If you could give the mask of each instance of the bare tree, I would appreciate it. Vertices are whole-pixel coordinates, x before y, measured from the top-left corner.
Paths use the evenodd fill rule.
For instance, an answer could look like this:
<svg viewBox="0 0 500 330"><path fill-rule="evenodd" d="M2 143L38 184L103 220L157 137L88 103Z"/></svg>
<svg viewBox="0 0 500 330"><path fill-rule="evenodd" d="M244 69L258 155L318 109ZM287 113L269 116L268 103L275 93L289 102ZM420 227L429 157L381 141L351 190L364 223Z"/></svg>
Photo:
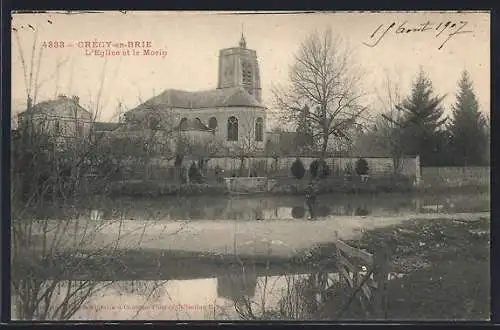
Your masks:
<svg viewBox="0 0 500 330"><path fill-rule="evenodd" d="M146 108L139 111L128 111L124 116L119 128L107 135L107 143L111 146L110 151L114 158L116 163L125 166L131 166L133 170L144 169L143 179L147 180L151 178L150 168L155 161L172 161L176 156L176 143L177 139L176 122L175 116L160 109L159 105L144 103ZM118 115L124 111L119 101ZM140 96L138 101L143 104Z"/></svg>
<svg viewBox="0 0 500 330"><path fill-rule="evenodd" d="M223 141L216 139L215 136L208 136L208 134L203 137L199 137L189 136L189 133L183 134L184 132L179 131L177 137L175 137L175 148L177 157L184 158L188 157L196 159L199 170L203 175L206 175L206 165L213 157L221 153L225 148Z"/></svg>
<svg viewBox="0 0 500 330"><path fill-rule="evenodd" d="M90 279L76 280L73 276L88 272L89 265L95 265L94 272L111 276L118 270L110 267L111 260L119 260L123 254L124 238L135 237L138 246L144 242L147 223L127 227L123 214L125 210L114 210L111 219L105 220L99 210L98 201L106 196L106 184L117 168L111 161L111 155L104 147L103 140L90 130L60 147L58 143L59 136L50 129L51 123L41 117L34 116L33 112L40 84L39 73L43 47L36 52L38 46L36 31L29 63L24 59L28 56L21 45L18 31L14 26L13 32L17 42L25 84L27 107L25 122L12 138L11 169L11 225L12 239L11 246L12 296L15 315L17 319L29 320L70 319L87 299L110 283L103 284ZM93 124L100 112L102 91L106 74L104 64L96 98L92 107L89 124ZM98 209L93 211L81 208L85 203ZM92 179L93 168L97 170L97 176Z"/></svg>
<svg viewBox="0 0 500 330"><path fill-rule="evenodd" d="M376 122L376 143L390 154L393 162L393 168L394 174L398 174L401 170L404 151L403 131L406 125L404 121L404 115L400 106L403 100L402 99L399 83L395 82L386 73L386 78L383 85L383 92L378 92L377 96L382 108L382 112Z"/></svg>
<svg viewBox="0 0 500 330"><path fill-rule="evenodd" d="M353 125L366 109L362 104L362 98L364 94L360 91L361 73L355 62L352 51L339 36L333 36L330 29L321 34L317 32L312 34L301 44L289 74L289 86L285 88L275 88L273 92L276 107L282 110L284 121L297 123L301 119L309 122L313 132L313 138L320 144L321 158L325 157L331 135L340 139L349 138L348 129ZM304 108L311 109L304 114Z"/></svg>

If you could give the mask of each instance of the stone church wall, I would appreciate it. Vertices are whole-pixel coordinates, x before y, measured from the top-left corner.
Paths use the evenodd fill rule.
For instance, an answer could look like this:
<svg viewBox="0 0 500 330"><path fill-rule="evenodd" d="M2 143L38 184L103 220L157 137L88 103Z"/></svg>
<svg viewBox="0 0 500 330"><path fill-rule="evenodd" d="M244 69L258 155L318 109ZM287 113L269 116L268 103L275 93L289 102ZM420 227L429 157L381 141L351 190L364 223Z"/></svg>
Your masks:
<svg viewBox="0 0 500 330"><path fill-rule="evenodd" d="M226 146L231 147L241 146L249 151L254 150L261 150L265 148L266 134L265 130L266 116L265 109L238 107L233 107L229 108L215 108L193 109L174 109L176 116L180 122L181 117L189 119L199 118L205 125L209 126L209 120L214 116L217 120L217 126L215 130L215 135L217 139L224 142ZM227 141L227 127L228 119L233 116L238 119L238 141ZM264 125L263 136L263 141L255 141L255 123L258 117L263 118Z"/></svg>

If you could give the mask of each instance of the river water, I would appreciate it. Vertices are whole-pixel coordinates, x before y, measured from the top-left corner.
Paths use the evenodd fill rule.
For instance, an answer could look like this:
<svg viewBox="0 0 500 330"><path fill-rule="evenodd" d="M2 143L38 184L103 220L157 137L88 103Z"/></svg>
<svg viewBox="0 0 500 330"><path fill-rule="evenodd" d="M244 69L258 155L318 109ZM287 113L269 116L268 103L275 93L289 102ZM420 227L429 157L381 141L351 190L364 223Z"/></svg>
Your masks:
<svg viewBox="0 0 500 330"><path fill-rule="evenodd" d="M381 219L380 226L395 223L394 219L417 215L490 212L490 194L456 194L448 195L411 196L407 195L348 196L321 195L318 201L318 221L308 222L303 198L298 196L274 197L234 197L165 198L150 200L124 199L104 200L78 207L80 216L91 221L110 221L118 217L152 228L152 236L158 232L157 225L163 222L171 224L187 222L194 225L186 236L179 236L168 244L162 242L161 249L171 249L202 250L219 249L226 235L236 235L236 231L228 233L224 226L230 223L238 224L239 245L243 246L254 239L254 247L262 244L262 237L267 237L267 242L298 243L305 236L304 244L308 244L321 236L326 230L370 226L362 223L368 219ZM236 268L208 277L197 278L195 273L188 279L152 280L108 281L78 280L44 281L46 287L55 282L51 300L45 305L46 317L50 319L67 318L75 320L206 320L271 319L277 317L287 319L303 319L314 318L309 306L321 300L317 288L339 282L339 274L325 270L326 281L320 282L315 274L291 270L282 274L263 275L249 269ZM61 308L71 291L82 287L87 288L71 297L80 299L76 309L61 316ZM12 317L23 319L22 307L15 303L23 300L14 293ZM204 231L214 243L203 243L201 235ZM49 209L50 217L57 218L61 214ZM220 228L219 238L213 230ZM310 233L306 229L315 227Z"/></svg>
<svg viewBox="0 0 500 330"><path fill-rule="evenodd" d="M76 205L70 205L66 211L59 206L53 209L48 207L37 215L44 218L54 218L73 215L76 210L83 217L109 220L120 218L131 220L268 220L301 219L307 216L304 196L204 196L184 198L177 198L168 196L163 198L145 199L130 198L108 199L99 199L89 202ZM490 193L459 193L442 195L438 194L414 196L407 194L351 195L319 195L317 202L317 213L318 217L331 215L344 216L383 216L410 215L426 213L445 213L484 212L490 209Z"/></svg>

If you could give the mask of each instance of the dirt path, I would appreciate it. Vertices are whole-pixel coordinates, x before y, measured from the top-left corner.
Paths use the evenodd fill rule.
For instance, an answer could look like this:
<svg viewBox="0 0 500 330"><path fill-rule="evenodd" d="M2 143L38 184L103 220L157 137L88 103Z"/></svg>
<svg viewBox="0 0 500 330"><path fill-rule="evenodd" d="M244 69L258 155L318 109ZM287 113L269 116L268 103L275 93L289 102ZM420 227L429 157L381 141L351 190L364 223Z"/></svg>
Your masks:
<svg viewBox="0 0 500 330"><path fill-rule="evenodd" d="M440 219L455 219L465 221L482 217L489 217L489 213L458 213L456 214L421 214L413 216L373 217L332 216L315 220L235 221L228 220L218 221L208 220L186 221L144 221L132 220L107 224L99 230L84 248L93 249L108 245L119 237L118 248L125 249L143 249L163 251L170 250L180 250L194 252L203 252L215 254L231 254L290 257L299 251L319 244L332 242L336 231L341 239L352 239L360 236L362 232L398 224L414 218L427 220ZM75 230L70 228L67 241L68 245L81 240L82 234L80 229Z"/></svg>

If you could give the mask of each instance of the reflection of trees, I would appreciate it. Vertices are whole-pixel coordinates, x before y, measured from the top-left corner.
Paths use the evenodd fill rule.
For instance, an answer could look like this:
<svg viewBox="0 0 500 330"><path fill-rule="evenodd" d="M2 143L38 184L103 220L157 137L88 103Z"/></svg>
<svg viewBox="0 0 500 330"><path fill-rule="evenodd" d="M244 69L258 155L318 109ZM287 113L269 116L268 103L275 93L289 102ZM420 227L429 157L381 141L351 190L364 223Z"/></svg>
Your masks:
<svg viewBox="0 0 500 330"><path fill-rule="evenodd" d="M328 206L324 205L320 205L317 210L316 212L317 216L323 217L328 216L331 212L330 208Z"/></svg>
<svg viewBox="0 0 500 330"><path fill-rule="evenodd" d="M304 217L305 215L305 208L302 206L295 206L297 207L293 207L291 213L293 218L295 219L299 219Z"/></svg>
<svg viewBox="0 0 500 330"><path fill-rule="evenodd" d="M131 281L120 281L115 283L114 287L121 293L131 294L146 297L157 299L161 297L165 293L165 289L164 285L168 281L161 281L139 280L133 280Z"/></svg>
<svg viewBox="0 0 500 330"><path fill-rule="evenodd" d="M16 315L13 315L13 318L24 320L66 320L71 318L81 307L89 297L106 287L109 283L100 283L92 281L83 281L71 280L67 281L55 280L45 280L37 278L31 274L20 280L13 280L13 287L16 294L12 304Z"/></svg>
<svg viewBox="0 0 500 330"><path fill-rule="evenodd" d="M303 319L310 319L317 309L321 301L319 301L324 290L326 290L325 283L321 283L327 274L316 273L314 274L310 274L302 278L295 276L286 276L286 290L279 301L278 307L279 309L279 314L282 319L296 320Z"/></svg>
<svg viewBox="0 0 500 330"><path fill-rule="evenodd" d="M263 220L264 218L264 213L262 209L263 208L258 208L254 210L254 219L259 220Z"/></svg>
<svg viewBox="0 0 500 330"><path fill-rule="evenodd" d="M356 209L355 214L357 216L365 216L369 214L369 212L366 207L366 205L364 206L360 206Z"/></svg>

